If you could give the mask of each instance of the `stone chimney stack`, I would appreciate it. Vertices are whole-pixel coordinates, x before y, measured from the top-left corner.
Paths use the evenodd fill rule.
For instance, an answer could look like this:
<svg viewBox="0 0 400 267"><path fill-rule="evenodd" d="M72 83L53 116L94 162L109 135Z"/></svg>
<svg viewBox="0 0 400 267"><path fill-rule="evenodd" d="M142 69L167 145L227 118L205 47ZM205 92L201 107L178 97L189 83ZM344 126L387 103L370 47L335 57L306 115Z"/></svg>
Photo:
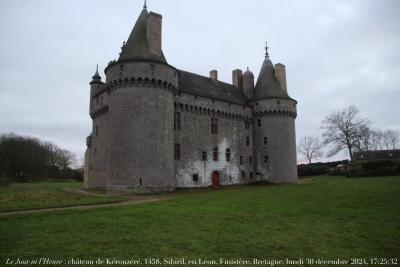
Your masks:
<svg viewBox="0 0 400 267"><path fill-rule="evenodd" d="M242 89L242 70L238 69L236 69L232 71L232 82L233 86L235 86L237 88Z"/></svg>
<svg viewBox="0 0 400 267"><path fill-rule="evenodd" d="M278 80L279 80L281 87L282 90L287 91L286 74L285 65L281 64L282 63L279 63L275 64L275 75Z"/></svg>
<svg viewBox="0 0 400 267"><path fill-rule="evenodd" d="M146 34L149 46L149 51L154 54L158 56L162 56L162 47L161 42L162 38L161 36L162 28L162 16L159 14L152 12L150 12L147 19L147 30Z"/></svg>
<svg viewBox="0 0 400 267"><path fill-rule="evenodd" d="M218 81L218 74L217 70L211 70L210 72L210 76L211 80L216 81Z"/></svg>

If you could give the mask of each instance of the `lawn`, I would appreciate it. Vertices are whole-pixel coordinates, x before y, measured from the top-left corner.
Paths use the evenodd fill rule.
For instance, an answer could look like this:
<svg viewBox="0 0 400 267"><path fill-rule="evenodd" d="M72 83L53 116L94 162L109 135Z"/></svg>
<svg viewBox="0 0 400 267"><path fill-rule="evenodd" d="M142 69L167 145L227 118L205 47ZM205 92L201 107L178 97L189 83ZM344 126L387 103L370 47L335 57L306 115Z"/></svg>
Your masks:
<svg viewBox="0 0 400 267"><path fill-rule="evenodd" d="M175 197L157 202L128 206L13 216L0 218L0 264L8 258L12 259L21 258L32 260L41 257L64 260L77 259L92 260L110 258L122 260L139 259L142 263L149 258L162 258L209 259L219 261L220 258L235 259L294 259L298 258L329 259L374 258L388 258L399 257L400 245L400 177L359 178L349 179L338 177L318 177L311 182L297 185L253 186L226 188L214 191L208 190L180 193Z"/></svg>
<svg viewBox="0 0 400 267"><path fill-rule="evenodd" d="M113 202L123 200L124 198L116 196L109 196L105 197L97 196L90 196L67 192L62 190L64 188L75 188L80 189L84 186L82 182L36 182L32 183L13 183L0 187L0 211L7 211L31 209L43 208L60 207L88 204Z"/></svg>

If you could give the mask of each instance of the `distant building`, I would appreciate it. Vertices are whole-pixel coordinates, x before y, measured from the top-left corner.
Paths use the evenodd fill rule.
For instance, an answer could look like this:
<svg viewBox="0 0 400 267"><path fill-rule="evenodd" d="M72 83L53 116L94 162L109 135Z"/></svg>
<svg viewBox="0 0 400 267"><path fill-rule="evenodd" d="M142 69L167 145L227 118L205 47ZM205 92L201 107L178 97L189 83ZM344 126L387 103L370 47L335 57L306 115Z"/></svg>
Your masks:
<svg viewBox="0 0 400 267"><path fill-rule="evenodd" d="M356 160L367 160L386 159L400 159L400 149L396 149L394 150L384 150L370 151L354 152L353 155L353 159Z"/></svg>
<svg viewBox="0 0 400 267"><path fill-rule="evenodd" d="M254 87L254 74L248 69L244 72L238 69L232 71L232 84L219 81L217 70L210 71L210 77L206 77L178 69L168 64L163 52L161 42L162 16L153 12L148 12L145 5L126 43L124 43L118 60L111 61L104 70L106 78L104 83L97 70L91 82L90 105L90 115L93 121L91 134L87 139L87 151L85 155L85 188L104 188L109 191L145 192L171 191L177 188L202 187L224 185L246 184L258 181L267 181L273 183L297 183L295 124L297 102L288 95L286 81L285 66L279 63L274 66L269 57L267 47L261 70Z"/></svg>

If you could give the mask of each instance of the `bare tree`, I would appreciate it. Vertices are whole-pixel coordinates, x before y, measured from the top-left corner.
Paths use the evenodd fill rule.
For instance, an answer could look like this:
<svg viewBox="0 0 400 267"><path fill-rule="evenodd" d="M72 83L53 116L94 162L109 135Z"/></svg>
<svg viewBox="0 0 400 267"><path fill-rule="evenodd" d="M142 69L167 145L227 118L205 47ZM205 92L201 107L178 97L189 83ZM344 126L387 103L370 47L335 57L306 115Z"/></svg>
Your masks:
<svg viewBox="0 0 400 267"><path fill-rule="evenodd" d="M353 151L362 140L362 129L370 124L369 120L360 116L358 108L354 106L350 106L340 111L336 111L327 116L322 122L322 127L321 127L324 131L322 135L324 139L323 144L328 145L333 145L333 147L328 153L328 157L332 156L345 149L347 149L351 160L353 159Z"/></svg>
<svg viewBox="0 0 400 267"><path fill-rule="evenodd" d="M359 129L360 139L355 145L355 149L358 151L367 151L371 149L372 147L372 139L371 141L372 132L369 126L367 125L361 125Z"/></svg>
<svg viewBox="0 0 400 267"><path fill-rule="evenodd" d="M371 130L371 149L374 150L382 150L382 148L383 140L382 142L383 136L383 132L379 129L373 129L375 130Z"/></svg>
<svg viewBox="0 0 400 267"><path fill-rule="evenodd" d="M396 149L399 142L399 133L396 131L392 129L388 129L384 131L383 138L383 142L385 145L387 149Z"/></svg>
<svg viewBox="0 0 400 267"><path fill-rule="evenodd" d="M321 142L320 144L318 137L310 136L304 136L301 140L298 146L298 151L304 158L308 160L308 163L311 163L313 159L321 158L323 155Z"/></svg>

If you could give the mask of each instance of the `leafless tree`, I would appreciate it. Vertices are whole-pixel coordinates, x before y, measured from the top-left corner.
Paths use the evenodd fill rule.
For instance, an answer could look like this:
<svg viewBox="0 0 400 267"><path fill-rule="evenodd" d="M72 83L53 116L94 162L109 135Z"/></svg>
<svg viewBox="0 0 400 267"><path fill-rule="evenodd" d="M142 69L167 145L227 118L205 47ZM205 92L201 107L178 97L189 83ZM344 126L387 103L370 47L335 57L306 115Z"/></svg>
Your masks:
<svg viewBox="0 0 400 267"><path fill-rule="evenodd" d="M396 149L397 146L399 142L399 133L396 131L392 129L386 129L383 133L383 143L387 150L388 149Z"/></svg>
<svg viewBox="0 0 400 267"><path fill-rule="evenodd" d="M383 146L382 148L383 140L382 142L383 136L383 132L379 129L373 129L375 130L371 130L371 149L374 150L382 150Z"/></svg>
<svg viewBox="0 0 400 267"><path fill-rule="evenodd" d="M321 142L320 144L318 137L310 136L304 136L301 140L298 146L298 151L304 158L308 160L308 163L311 163L313 159L321 158L323 155Z"/></svg>
<svg viewBox="0 0 400 267"><path fill-rule="evenodd" d="M369 126L367 125L362 125L359 130L360 138L359 143L358 141L355 145L355 150L360 151L366 151L371 150L372 146L372 139L371 141L372 132Z"/></svg>
<svg viewBox="0 0 400 267"><path fill-rule="evenodd" d="M370 124L369 120L360 116L360 113L358 108L354 106L350 106L339 111L335 111L326 117L322 122L322 127L321 127L324 131L322 135L324 139L323 144L328 145L333 145L333 148L329 151L327 155L328 157L332 156L345 149L347 149L351 160L353 159L353 151L362 140L362 129Z"/></svg>

